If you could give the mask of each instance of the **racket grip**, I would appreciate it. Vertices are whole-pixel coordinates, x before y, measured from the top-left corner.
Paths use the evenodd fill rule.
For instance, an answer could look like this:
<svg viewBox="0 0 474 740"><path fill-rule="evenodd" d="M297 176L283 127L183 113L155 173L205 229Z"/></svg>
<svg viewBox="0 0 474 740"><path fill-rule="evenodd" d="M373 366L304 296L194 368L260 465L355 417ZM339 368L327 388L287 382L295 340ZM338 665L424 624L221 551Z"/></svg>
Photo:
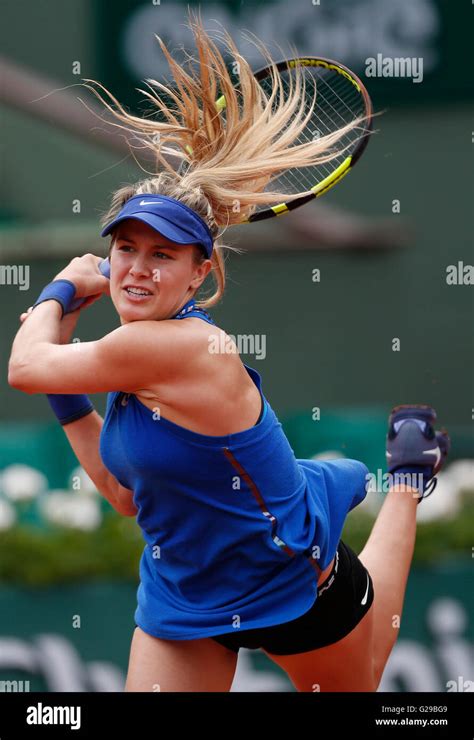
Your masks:
<svg viewBox="0 0 474 740"><path fill-rule="evenodd" d="M102 274L106 277L110 279L110 265L109 258L106 258L99 263L99 269ZM80 298L73 301L69 309L66 313L70 313L76 310L85 302L86 298Z"/></svg>

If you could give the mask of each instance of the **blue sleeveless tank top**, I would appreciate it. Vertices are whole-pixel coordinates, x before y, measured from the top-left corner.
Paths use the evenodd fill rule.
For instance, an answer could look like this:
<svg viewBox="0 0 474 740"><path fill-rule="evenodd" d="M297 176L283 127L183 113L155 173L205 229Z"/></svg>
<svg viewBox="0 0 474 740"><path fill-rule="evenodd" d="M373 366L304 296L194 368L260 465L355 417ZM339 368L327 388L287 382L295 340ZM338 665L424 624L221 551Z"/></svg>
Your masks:
<svg viewBox="0 0 474 740"><path fill-rule="evenodd" d="M347 513L365 498L367 466L355 460L314 461L296 458L274 411L264 395L260 373L243 364L263 397L264 411L255 426L233 434L214 436L199 434L157 415L133 395L116 391L108 394L106 413L100 439L100 453L105 466L122 485L132 490L145 545L140 561L135 623L146 632L163 639L197 639L244 629L262 628L290 621L306 612L317 597L317 579L334 557ZM181 320L195 315L214 325L212 318L191 299L174 318Z"/></svg>

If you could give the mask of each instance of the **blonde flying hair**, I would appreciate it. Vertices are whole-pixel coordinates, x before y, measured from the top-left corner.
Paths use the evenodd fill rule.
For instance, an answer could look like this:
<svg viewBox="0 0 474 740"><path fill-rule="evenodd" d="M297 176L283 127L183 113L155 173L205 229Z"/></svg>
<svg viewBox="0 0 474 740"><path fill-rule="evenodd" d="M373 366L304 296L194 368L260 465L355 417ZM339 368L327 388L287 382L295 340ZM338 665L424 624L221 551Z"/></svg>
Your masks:
<svg viewBox="0 0 474 740"><path fill-rule="evenodd" d="M166 120L130 114L103 85L93 80L84 80L84 84L120 122L111 124L131 133L143 148L150 149L156 158L156 172L146 173L153 176L120 188L113 194L109 208L100 221L104 225L112 221L131 196L157 194L174 198L194 210L208 225L215 240L211 261L216 290L210 297L195 303L207 309L219 302L225 291L224 250L242 251L218 241L226 228L246 220L259 205L269 205L288 200L288 193L264 189L283 171L330 161L339 154L332 146L358 122L348 124L337 131L313 141L293 145L309 120L315 99L307 112L303 72L298 66L285 101L282 80L268 50L260 40L254 42L272 68L272 92L268 96L255 78L251 68L226 31L219 33L227 51L238 64L240 89L236 89L219 48L204 29L201 18L191 11L189 23L199 55L198 70L189 65L187 69L173 59L160 37L156 36L174 77L172 89L153 79L146 80L149 91L140 90ZM225 118L217 112L215 102L222 95L226 96ZM172 108L161 99L156 90L162 90L173 102ZM202 250L196 250L196 262L206 259ZM174 169L168 158L176 158L181 167ZM109 103L94 86L98 87L114 105ZM187 62L194 59L187 54Z"/></svg>

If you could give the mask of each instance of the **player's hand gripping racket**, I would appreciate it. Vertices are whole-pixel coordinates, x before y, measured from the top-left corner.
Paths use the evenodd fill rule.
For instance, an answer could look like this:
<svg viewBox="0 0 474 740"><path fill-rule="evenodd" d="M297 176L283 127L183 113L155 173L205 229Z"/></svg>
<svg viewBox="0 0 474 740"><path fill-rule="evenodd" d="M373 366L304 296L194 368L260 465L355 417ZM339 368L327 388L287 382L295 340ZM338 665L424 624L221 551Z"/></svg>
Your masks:
<svg viewBox="0 0 474 740"><path fill-rule="evenodd" d="M102 274L106 277L110 279L110 265L109 258L106 258L99 263L99 269ZM86 300L86 298L77 298L71 305L70 309L66 313L70 313L78 309Z"/></svg>
<svg viewBox="0 0 474 740"><path fill-rule="evenodd" d="M302 67L305 81L305 99L308 113L316 90L316 100L312 113L305 128L296 140L295 144L307 143L314 139L337 131L347 124L362 119L361 123L346 134L335 145L335 149L343 152L329 162L307 167L287 170L273 179L269 188L288 193L288 201L272 206L258 206L252 215L241 223L249 223L285 214L324 194L344 177L354 166L364 151L372 129L372 105L368 92L359 77L342 64L322 57L301 57L275 63L281 77L285 93L289 91L290 77L295 75L295 67ZM253 73L269 97L273 86L271 67L267 66ZM225 96L221 96L216 102L217 109L225 116ZM278 105L278 94L275 98L275 106ZM188 150L191 155L193 150L188 146Z"/></svg>

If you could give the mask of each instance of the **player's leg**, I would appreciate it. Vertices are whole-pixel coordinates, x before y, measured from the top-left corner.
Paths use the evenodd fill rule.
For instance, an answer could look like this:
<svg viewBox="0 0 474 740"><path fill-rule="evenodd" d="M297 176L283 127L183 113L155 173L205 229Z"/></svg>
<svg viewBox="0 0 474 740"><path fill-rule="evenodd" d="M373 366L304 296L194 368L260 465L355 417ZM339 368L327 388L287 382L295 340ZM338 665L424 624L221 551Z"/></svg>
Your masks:
<svg viewBox="0 0 474 740"><path fill-rule="evenodd" d="M303 691L374 691L378 686L385 666L398 634L408 574L413 554L416 532L416 513L421 491L411 486L401 484L391 487L368 540L359 558L370 574L374 585L374 601L369 611L346 637L325 647L303 653L287 655L266 654L284 669L297 689ZM441 467L449 449L449 438L445 432L434 433L435 412L427 407L398 407L392 412L387 443L387 456L390 472L415 472L423 477L422 491L426 492L426 485Z"/></svg>
<svg viewBox="0 0 474 740"><path fill-rule="evenodd" d="M436 483L433 477L441 468L449 451L450 441L446 431L435 432L436 413L430 406L406 406L395 407L390 416L387 440L387 460L389 473L407 480L410 475L414 483L419 482L418 487L403 485L395 485L390 488L367 542L359 557L373 578L375 595L374 604L374 656L376 677L379 682L386 663L398 636L407 582L415 544L417 507L429 490L433 491Z"/></svg>
<svg viewBox="0 0 474 740"><path fill-rule="evenodd" d="M374 587L374 595L373 655L375 680L378 686L387 661L398 636L407 581L413 555L416 535L416 514L419 494L417 490L403 486L397 486L390 489L382 506L367 542L359 557L371 576Z"/></svg>
<svg viewBox="0 0 474 740"><path fill-rule="evenodd" d="M175 692L228 692L231 687L237 663L237 655L210 638L191 640L166 640L153 637L136 627L132 639L125 691L138 692L152 692L156 691Z"/></svg>
<svg viewBox="0 0 474 740"><path fill-rule="evenodd" d="M376 691L386 663L397 637L407 578L414 547L416 524L417 490L400 486L388 493L368 541L359 558L372 578L374 593L372 606L356 627L344 638L326 647L291 655L276 655L269 652L268 656L284 670L298 691L345 692ZM321 628L317 619L318 611L316 607L315 612L315 629ZM363 598L362 589L359 595Z"/></svg>
<svg viewBox="0 0 474 740"><path fill-rule="evenodd" d="M296 689L301 692L374 692L377 687L373 659L374 603L363 618L347 636L328 646L296 654L280 655L264 650L268 657L285 671Z"/></svg>

